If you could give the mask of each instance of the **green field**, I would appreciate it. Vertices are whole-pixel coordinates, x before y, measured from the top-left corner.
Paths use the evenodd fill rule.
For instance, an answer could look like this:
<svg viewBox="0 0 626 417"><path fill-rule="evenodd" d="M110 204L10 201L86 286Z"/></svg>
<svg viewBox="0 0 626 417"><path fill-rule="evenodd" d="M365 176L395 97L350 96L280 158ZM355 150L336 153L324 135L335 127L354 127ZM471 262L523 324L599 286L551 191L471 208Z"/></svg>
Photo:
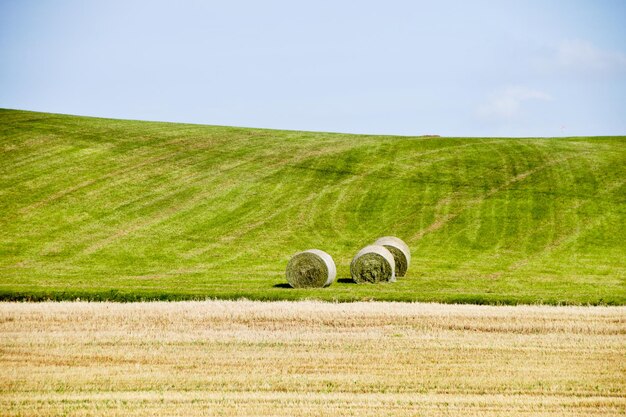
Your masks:
<svg viewBox="0 0 626 417"><path fill-rule="evenodd" d="M0 299L108 299L112 300L237 298L264 299L391 300L490 303L626 304L626 137L560 138L451 138L372 136L271 130L100 119L0 109ZM407 276L392 284L356 285L349 280L349 262L358 249L383 235L398 235L411 246L413 260ZM337 264L339 281L325 289L298 290L285 287L284 268L293 252L316 247L331 253Z"/></svg>

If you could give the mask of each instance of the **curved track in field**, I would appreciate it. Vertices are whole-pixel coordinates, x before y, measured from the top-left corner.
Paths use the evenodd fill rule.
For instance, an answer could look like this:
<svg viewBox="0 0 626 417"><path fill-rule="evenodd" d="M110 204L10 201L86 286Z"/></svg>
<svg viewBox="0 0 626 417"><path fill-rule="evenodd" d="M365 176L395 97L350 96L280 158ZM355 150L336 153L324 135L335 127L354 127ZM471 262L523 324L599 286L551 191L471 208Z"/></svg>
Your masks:
<svg viewBox="0 0 626 417"><path fill-rule="evenodd" d="M5 110L0 110L0 296L5 299L28 298L178 299L199 297L278 299L285 298L433 300L446 302L626 304L626 226L626 138L434 138L349 135L110 120ZM347 278L350 259L358 249L382 235L396 235L408 241L415 260L406 278L391 286L357 286L343 280L324 290L291 290L280 287L289 255L316 246L334 256L340 278Z"/></svg>

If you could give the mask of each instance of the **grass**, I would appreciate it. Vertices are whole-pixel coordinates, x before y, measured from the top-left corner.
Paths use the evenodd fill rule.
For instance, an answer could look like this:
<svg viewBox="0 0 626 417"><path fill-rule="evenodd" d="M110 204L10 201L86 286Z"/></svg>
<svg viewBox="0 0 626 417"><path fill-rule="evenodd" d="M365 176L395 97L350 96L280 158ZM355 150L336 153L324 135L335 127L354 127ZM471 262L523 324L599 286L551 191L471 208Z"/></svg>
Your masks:
<svg viewBox="0 0 626 417"><path fill-rule="evenodd" d="M550 304L626 304L626 137L558 138L449 138L352 135L112 120L0 109L0 300L86 299L119 301L247 298L261 300L285 299L430 301L489 304L545 303ZM362 247L385 235L398 235L411 246L413 260L407 275L394 284L358 285L350 283L349 265L353 255ZM339 282L325 289L286 289L285 268L292 253L316 247L330 253L337 263Z"/></svg>
<svg viewBox="0 0 626 417"><path fill-rule="evenodd" d="M214 301L169 303L0 303L0 408L3 416L92 415L122 416L197 415L401 416L408 415L451 416L605 416L626 414L625 339L626 308L529 306L506 307L400 303L359 303Z"/></svg>

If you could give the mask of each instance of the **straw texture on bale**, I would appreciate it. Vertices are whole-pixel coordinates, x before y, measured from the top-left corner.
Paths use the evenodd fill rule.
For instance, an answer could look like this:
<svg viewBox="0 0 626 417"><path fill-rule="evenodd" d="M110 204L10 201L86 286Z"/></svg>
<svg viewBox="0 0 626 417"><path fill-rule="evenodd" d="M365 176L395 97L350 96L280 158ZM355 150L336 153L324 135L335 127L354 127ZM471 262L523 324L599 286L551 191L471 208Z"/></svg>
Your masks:
<svg viewBox="0 0 626 417"><path fill-rule="evenodd" d="M351 275L354 281L359 283L395 282L395 263L394 258L391 252L383 246L379 245L370 245L361 249L353 259L350 267Z"/></svg>
<svg viewBox="0 0 626 417"><path fill-rule="evenodd" d="M399 238L392 236L386 236L378 239L374 244L383 246L391 252L394 258L397 277L404 277L410 265L411 257L410 250L407 244Z"/></svg>
<svg viewBox="0 0 626 417"><path fill-rule="evenodd" d="M310 249L296 254L292 257L287 266L286 273L286 277L289 284L294 288L299 288L324 287L330 285L336 279L336 266L331 256L327 253L323 251L315 249Z"/></svg>

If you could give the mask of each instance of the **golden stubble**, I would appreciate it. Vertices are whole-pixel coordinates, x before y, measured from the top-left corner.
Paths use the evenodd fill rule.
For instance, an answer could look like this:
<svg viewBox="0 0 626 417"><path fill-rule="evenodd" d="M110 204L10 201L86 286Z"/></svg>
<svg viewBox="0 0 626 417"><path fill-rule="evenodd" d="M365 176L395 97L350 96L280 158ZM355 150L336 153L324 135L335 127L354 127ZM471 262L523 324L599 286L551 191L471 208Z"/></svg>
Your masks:
<svg viewBox="0 0 626 417"><path fill-rule="evenodd" d="M626 411L626 307L472 306L408 303L361 303L209 301L166 303L0 303L0 414L10 416L59 415L89 416L94 415L305 415L435 415L505 416L514 415L624 415Z"/></svg>

